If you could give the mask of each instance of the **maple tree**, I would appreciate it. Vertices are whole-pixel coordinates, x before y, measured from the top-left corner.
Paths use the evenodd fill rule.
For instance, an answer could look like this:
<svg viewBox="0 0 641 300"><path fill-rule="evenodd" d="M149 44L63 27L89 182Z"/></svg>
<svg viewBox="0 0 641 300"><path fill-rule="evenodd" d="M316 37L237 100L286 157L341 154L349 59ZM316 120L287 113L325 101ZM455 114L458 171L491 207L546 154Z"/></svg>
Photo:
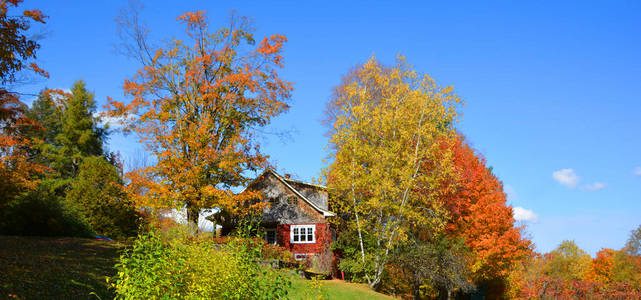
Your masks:
<svg viewBox="0 0 641 300"><path fill-rule="evenodd" d="M230 188L248 183L247 171L264 168L268 165L267 158L260 151L254 130L269 123L271 119L288 109L286 102L292 90L292 83L282 80L277 73L283 66L282 48L287 39L279 34L266 37L256 45L250 25L246 18L232 16L229 25L210 32L205 11L183 13L177 20L186 27L186 40L171 39L165 46L152 47L147 34L148 30L139 23L139 10L134 10L120 16L121 34L131 38L124 50L137 59L143 66L134 77L124 82L125 94L133 99L128 103L110 100L109 116L120 118L126 132L135 132L140 140L157 160L157 164L129 172L129 192L139 206L157 208L186 208L191 232L197 232L197 221L201 208L222 208L233 210L246 200L258 197L256 193L233 194Z"/></svg>
<svg viewBox="0 0 641 300"><path fill-rule="evenodd" d="M585 276L586 280L596 282L609 283L613 280L614 276L614 262L617 251L612 249L602 249L597 253L596 257L592 260L590 268Z"/></svg>
<svg viewBox="0 0 641 300"><path fill-rule="evenodd" d="M636 260L623 250L602 249L593 260L582 250L571 241L564 241L556 249L543 255L535 253L517 264L517 268L510 273L510 288L508 297L516 299L639 299L641 295L640 272L641 261Z"/></svg>
<svg viewBox="0 0 641 300"><path fill-rule="evenodd" d="M32 180L33 176L44 172L46 168L40 165L32 163L28 158L27 151L31 144L30 140L21 133L25 128L36 126L32 121L25 117L24 112L26 108L24 104L19 101L16 95L9 93L0 93L0 190L2 194L0 198L4 201L8 200L22 191L35 187L36 181ZM2 208L2 203L0 203L0 208Z"/></svg>
<svg viewBox="0 0 641 300"><path fill-rule="evenodd" d="M507 277L518 262L531 254L532 243L523 236L522 232L523 228L515 227L512 207L506 204L506 195L503 190L503 185L487 165L485 159L466 143L462 134L442 145L449 148L454 162L455 174L441 182L437 190L441 190L439 196L449 214L446 229L447 234L454 238L463 238L471 256L469 268L475 282L490 281Z"/></svg>
<svg viewBox="0 0 641 300"><path fill-rule="evenodd" d="M39 46L36 41L29 39L26 35L33 21L43 23L45 18L41 11L36 9L23 11L22 15L14 16L10 15L10 9L16 9L22 0L1 0L0 5L0 41L0 80L3 85L0 89L0 187L0 210L5 202L25 189L33 188L37 182L31 179L34 175L44 172L45 168L28 160L27 153L31 143L23 134L27 127L38 126L25 116L26 106L19 99L19 94L8 90L6 85L16 83L16 73L24 69L33 71L41 75L48 76L48 74L41 69L32 61Z"/></svg>
<svg viewBox="0 0 641 300"><path fill-rule="evenodd" d="M18 7L22 0L0 0L0 39L2 43L0 46L0 79L3 84L10 83L16 80L16 74L24 69L29 70L48 77L48 73L41 69L36 63L32 61L36 56L36 51L41 47L36 41L27 36L27 32L30 28L33 22L38 22L44 24L47 17L39 9L24 10L21 15L11 15L10 10Z"/></svg>
<svg viewBox="0 0 641 300"><path fill-rule="evenodd" d="M502 184L487 165L486 160L466 143L464 136L458 134L447 140L443 140L440 144L442 155L450 155L453 163L453 172L448 176L442 177L438 184L417 190L443 205L445 228L443 234L453 241L461 240L463 245L459 251L460 262L466 269L452 274L451 278L462 277L483 288L489 298L505 294L510 282L510 277L523 261L529 258L532 253L532 243L523 237L522 228L514 226L513 210L507 203ZM429 228L414 225L411 229L412 239L409 243L417 245L438 241L438 237L431 234ZM426 161L424 166L425 170L439 168L430 161ZM405 263L406 273L413 274L414 265ZM459 279L458 291L466 289L465 281ZM415 265L432 258L414 259ZM432 279L422 282L435 286ZM446 249L445 253L453 251L455 249ZM447 294L447 290L439 293ZM449 291L456 290L450 287Z"/></svg>
<svg viewBox="0 0 641 300"><path fill-rule="evenodd" d="M326 122L329 126L331 164L325 171L327 184L333 194L330 206L340 214L348 217L344 228L353 229L356 233L359 251L355 257L343 259L346 265L350 263L373 288L379 284L393 248L407 239L410 223L425 226L436 232L443 228L442 209L424 193L419 192L420 187L427 188L452 171L448 155L440 155L439 140L453 133L452 125L457 115L456 106L460 101L450 87L442 88L428 75L421 75L408 66L403 57L399 57L395 66L383 66L372 57L367 63L354 69L350 74L344 77L328 104ZM423 167L425 161L432 161L441 167L428 169Z"/></svg>

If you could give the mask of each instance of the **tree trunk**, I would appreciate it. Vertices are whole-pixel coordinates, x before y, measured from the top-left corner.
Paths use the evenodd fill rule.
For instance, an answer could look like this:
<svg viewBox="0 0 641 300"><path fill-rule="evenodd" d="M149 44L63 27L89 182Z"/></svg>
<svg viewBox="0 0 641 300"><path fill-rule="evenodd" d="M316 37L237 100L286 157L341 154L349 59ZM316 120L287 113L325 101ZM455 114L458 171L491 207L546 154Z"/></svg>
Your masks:
<svg viewBox="0 0 641 300"><path fill-rule="evenodd" d="M413 299L415 300L419 300L421 299L420 290L420 284L414 283L413 286Z"/></svg>
<svg viewBox="0 0 641 300"><path fill-rule="evenodd" d="M188 205L186 209L187 213L187 221L188 231L191 236L196 236L199 232L198 224L199 216L200 209L196 207L189 205Z"/></svg>
<svg viewBox="0 0 641 300"><path fill-rule="evenodd" d="M439 292L438 299L441 300L450 300L454 299L454 293L452 293L452 291L446 288L439 288Z"/></svg>

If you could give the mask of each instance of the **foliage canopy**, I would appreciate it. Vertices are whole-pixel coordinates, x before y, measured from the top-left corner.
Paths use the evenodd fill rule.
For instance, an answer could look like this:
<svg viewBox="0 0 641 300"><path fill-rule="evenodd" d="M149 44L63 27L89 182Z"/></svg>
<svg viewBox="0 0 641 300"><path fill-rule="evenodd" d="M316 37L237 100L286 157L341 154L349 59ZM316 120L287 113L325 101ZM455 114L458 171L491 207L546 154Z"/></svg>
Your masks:
<svg viewBox="0 0 641 300"><path fill-rule="evenodd" d="M285 102L290 96L292 84L281 79L277 72L283 65L282 48L287 38L274 34L256 45L252 31L246 18L232 17L228 26L211 32L204 11L183 14L177 20L185 26L187 41L172 39L163 47L151 47L146 34L146 29L139 25L136 12L120 17L122 33L132 38L129 50L143 66L134 77L124 82L125 94L133 98L128 104L110 100L110 116L121 118L127 131L135 132L146 147L157 159L157 164L128 174L131 181L130 192L139 206L167 208L187 208L188 219L193 231L197 230L197 218L201 208L234 208L242 201L257 196L250 193L235 196L229 188L248 183L246 170L256 170L267 166L267 157L260 152L255 136L255 129L265 125L274 117L287 110L288 106Z"/></svg>

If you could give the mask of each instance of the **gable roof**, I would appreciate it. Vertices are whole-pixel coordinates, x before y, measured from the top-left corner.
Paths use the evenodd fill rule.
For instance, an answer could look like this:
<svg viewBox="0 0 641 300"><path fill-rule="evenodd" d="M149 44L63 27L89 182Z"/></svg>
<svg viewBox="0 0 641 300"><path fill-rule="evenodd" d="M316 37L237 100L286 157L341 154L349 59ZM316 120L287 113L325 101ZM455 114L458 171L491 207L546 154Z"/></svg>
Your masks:
<svg viewBox="0 0 641 300"><path fill-rule="evenodd" d="M297 183L310 186L321 189L326 189L325 186L313 184L295 180L289 179L284 178L274 171L269 168L256 178L253 182L248 185L248 187L252 185L255 181L264 176L270 173L275 177L289 189L313 208L319 212L325 217L335 216L336 215L332 212L321 208L312 201L307 198L300 192L291 185L290 182Z"/></svg>

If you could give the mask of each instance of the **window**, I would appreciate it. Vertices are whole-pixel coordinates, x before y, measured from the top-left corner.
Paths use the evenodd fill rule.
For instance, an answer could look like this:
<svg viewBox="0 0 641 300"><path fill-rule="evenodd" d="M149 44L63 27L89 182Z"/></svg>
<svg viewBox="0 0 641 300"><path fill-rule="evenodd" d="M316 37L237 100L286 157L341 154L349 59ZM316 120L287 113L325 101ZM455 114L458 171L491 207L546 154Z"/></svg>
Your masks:
<svg viewBox="0 0 641 300"><path fill-rule="evenodd" d="M289 196L287 199L287 203L290 205L297 205L298 201L296 197L297 196Z"/></svg>
<svg viewBox="0 0 641 300"><path fill-rule="evenodd" d="M290 230L290 243L315 243L315 225L291 225Z"/></svg>
<svg viewBox="0 0 641 300"><path fill-rule="evenodd" d="M265 229L265 234L264 238L267 243L269 244L276 245L277 243L276 233L276 229L270 228L272 229Z"/></svg>
<svg viewBox="0 0 641 300"><path fill-rule="evenodd" d="M307 259L307 258L309 255L305 253L295 253L294 256L295 260L303 260Z"/></svg>

